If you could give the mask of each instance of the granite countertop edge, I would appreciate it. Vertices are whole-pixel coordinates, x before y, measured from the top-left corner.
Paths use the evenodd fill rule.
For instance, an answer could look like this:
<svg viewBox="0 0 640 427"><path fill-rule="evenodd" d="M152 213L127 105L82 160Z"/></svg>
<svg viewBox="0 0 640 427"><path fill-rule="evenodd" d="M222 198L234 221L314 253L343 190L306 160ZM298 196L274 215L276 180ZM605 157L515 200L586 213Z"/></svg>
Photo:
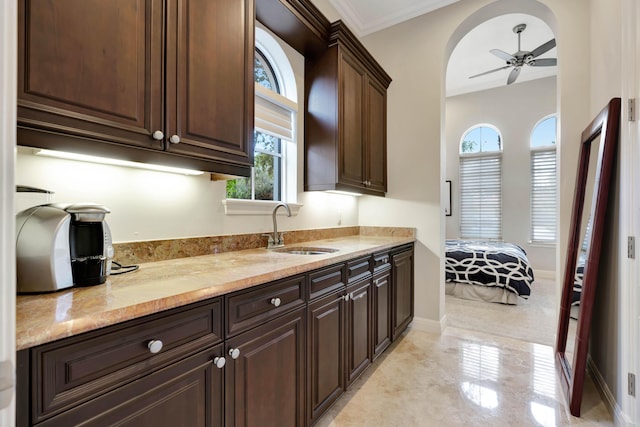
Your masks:
<svg viewBox="0 0 640 427"><path fill-rule="evenodd" d="M376 236L356 235L301 243L289 246L331 247L338 250L333 253L318 255L295 255L264 249L253 249L153 262L141 264L138 271L121 275L111 275L105 284L84 288L73 288L49 294L21 295L17 296L16 315L16 347L18 351L152 314L245 289L374 253L415 242L415 237Z"/></svg>

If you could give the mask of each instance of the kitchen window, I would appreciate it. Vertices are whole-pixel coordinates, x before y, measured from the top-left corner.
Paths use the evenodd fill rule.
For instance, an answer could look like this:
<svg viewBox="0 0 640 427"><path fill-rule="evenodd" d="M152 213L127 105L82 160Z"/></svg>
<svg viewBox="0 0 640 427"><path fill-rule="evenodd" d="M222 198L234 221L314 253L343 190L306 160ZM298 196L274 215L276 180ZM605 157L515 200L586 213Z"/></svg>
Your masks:
<svg viewBox="0 0 640 427"><path fill-rule="evenodd" d="M227 181L226 188L226 198L223 202L227 214L270 214L276 202L283 201L295 205L296 189L296 137L297 95L292 69L286 55L279 46L274 37L261 28L256 28L256 45L254 61L255 99L254 150L254 164L249 178L240 178ZM297 206L292 206L295 212Z"/></svg>
<svg viewBox="0 0 640 427"><path fill-rule="evenodd" d="M531 153L531 243L556 244L556 222L557 206L556 194L557 180L556 161L557 119L553 114L542 119L535 125L531 135L530 143Z"/></svg>
<svg viewBox="0 0 640 427"><path fill-rule="evenodd" d="M466 131L460 141L460 168L459 172L460 192L460 237L465 238L497 240L502 239L502 190L501 185L502 179L502 140L500 132L496 127L486 124L479 124Z"/></svg>

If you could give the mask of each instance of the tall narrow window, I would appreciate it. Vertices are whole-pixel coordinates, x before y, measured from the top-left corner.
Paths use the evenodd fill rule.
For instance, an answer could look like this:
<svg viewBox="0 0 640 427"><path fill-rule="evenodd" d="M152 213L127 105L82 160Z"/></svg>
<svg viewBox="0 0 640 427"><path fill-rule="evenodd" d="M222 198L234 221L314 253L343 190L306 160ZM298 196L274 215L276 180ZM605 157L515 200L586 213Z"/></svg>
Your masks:
<svg viewBox="0 0 640 427"><path fill-rule="evenodd" d="M556 115L551 115L538 122L532 131L530 144L531 150L531 241L537 243L545 243L552 244L556 242L557 211L556 188L557 182L556 175L556 132L557 122Z"/></svg>
<svg viewBox="0 0 640 427"><path fill-rule="evenodd" d="M285 150L284 140L293 140L294 113L295 107L291 107L292 102L280 95L281 85L277 78L274 67L261 50L255 49L254 78L256 85L254 145L254 164L250 178L241 178L227 181L227 198L241 199L278 201L283 200Z"/></svg>
<svg viewBox="0 0 640 427"><path fill-rule="evenodd" d="M461 139L460 146L460 234L462 238L468 238L498 240L502 238L502 140L499 131L491 125L477 125L468 130Z"/></svg>

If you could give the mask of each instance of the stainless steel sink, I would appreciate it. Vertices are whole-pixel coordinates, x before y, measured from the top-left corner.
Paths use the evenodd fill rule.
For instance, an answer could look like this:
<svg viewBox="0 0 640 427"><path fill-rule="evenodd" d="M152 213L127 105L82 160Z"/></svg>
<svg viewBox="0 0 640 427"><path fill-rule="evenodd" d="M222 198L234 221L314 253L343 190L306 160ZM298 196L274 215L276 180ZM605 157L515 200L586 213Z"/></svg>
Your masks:
<svg viewBox="0 0 640 427"><path fill-rule="evenodd" d="M285 247L277 249L273 251L279 252L298 255L318 255L336 252L338 249L331 248L317 247Z"/></svg>

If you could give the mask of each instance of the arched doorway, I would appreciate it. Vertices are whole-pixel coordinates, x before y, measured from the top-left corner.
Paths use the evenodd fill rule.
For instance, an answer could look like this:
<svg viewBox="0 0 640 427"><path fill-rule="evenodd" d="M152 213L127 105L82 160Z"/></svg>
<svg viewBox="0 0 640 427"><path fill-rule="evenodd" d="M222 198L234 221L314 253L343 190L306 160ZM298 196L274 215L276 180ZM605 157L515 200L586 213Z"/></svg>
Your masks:
<svg viewBox="0 0 640 427"><path fill-rule="evenodd" d="M532 167L533 155L530 138L535 127L543 118L560 112L555 73L539 73L524 66L516 83L506 85L512 70L496 57L493 66L481 65L472 62L462 66L458 49L466 52L461 56L468 61L474 61L472 54L491 56L490 49L498 49L511 53L533 49L554 37L555 19L547 7L539 2L513 2L497 1L477 11L461 23L453 33L448 43L445 62L448 66L446 76L447 95L443 99L443 139L441 147L445 157L442 181L452 181L452 215L444 218L445 238L462 238L460 229L460 161L462 155L459 142L465 131L486 122L499 129L503 139L504 150L501 154L502 223L499 235L494 238L519 245L525 249L539 278L547 281L544 298L531 314L533 321L545 317L544 334L520 335L517 329L504 328L504 319L496 318L494 323L480 324L473 321L473 317L459 318L454 317L462 312L472 317L474 306L460 306L458 312L451 313L446 302L445 309L449 325L473 325L490 332L552 345L556 324L555 305L556 301L557 239L553 243L536 241L530 227ZM498 35L499 44L479 48L478 39L494 38ZM449 79L453 75L459 82L461 74L469 80L461 85L452 85ZM516 34L516 28L522 28L523 23L530 31ZM537 296L533 286L532 294L530 302ZM467 78L479 74L478 78Z"/></svg>

